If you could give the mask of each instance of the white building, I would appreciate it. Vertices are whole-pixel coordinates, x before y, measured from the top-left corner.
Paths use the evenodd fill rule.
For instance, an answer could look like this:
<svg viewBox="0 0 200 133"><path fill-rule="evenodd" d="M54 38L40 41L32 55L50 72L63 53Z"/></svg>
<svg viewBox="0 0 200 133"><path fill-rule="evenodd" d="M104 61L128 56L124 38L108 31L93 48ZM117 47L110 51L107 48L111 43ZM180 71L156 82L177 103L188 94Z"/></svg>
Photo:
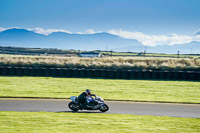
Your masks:
<svg viewBox="0 0 200 133"><path fill-rule="evenodd" d="M101 57L101 54L99 53L85 52L81 53L79 53L79 56L82 57Z"/></svg>

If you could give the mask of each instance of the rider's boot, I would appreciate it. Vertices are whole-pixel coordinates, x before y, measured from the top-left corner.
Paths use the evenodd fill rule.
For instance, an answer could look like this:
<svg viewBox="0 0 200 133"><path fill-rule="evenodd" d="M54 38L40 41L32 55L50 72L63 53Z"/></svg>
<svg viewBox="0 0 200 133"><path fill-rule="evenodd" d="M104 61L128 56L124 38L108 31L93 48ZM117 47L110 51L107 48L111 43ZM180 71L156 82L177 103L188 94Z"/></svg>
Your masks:
<svg viewBox="0 0 200 133"><path fill-rule="evenodd" d="M79 104L79 109L82 110L86 107L85 106L84 104Z"/></svg>

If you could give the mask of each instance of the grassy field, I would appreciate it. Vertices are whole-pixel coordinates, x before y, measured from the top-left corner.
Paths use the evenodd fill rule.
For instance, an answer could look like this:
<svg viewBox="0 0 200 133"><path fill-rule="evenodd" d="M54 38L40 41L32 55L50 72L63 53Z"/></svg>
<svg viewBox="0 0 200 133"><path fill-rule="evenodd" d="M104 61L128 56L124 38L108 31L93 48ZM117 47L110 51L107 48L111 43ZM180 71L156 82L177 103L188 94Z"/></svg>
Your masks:
<svg viewBox="0 0 200 133"><path fill-rule="evenodd" d="M116 100L122 100L143 101L166 102L193 103L200 103L200 82L186 81L166 81L144 80L122 80L100 79L74 78L62 78L40 77L0 77L0 97L29 97L52 98L68 98L75 95L76 96L86 89L91 89L93 93L101 96L105 99Z"/></svg>
<svg viewBox="0 0 200 133"><path fill-rule="evenodd" d="M133 133L133 132L137 133L139 132L144 133L153 133L157 132L168 133L200 133L200 119L190 118L163 117L155 116L143 116L115 114L99 114L71 113L67 113L33 112L0 112L0 130L2 133L6 133L10 132L15 133L15 132L35 133L35 132L40 133L53 132L51 133L64 132L70 133L79 132L84 132L82 133L91 132L100 133L104 132L115 133L120 133L120 132L124 133L128 132Z"/></svg>
<svg viewBox="0 0 200 133"><path fill-rule="evenodd" d="M82 68L103 69L120 69L124 70L129 69L151 69L170 70L199 70L200 68L200 59L198 58L175 58L153 57L115 57L95 58L91 58L69 57L61 57L45 56L41 56L9 55L0 55L0 65L13 66L22 66L41 67L45 66L52 67L57 67L78 68Z"/></svg>
<svg viewBox="0 0 200 133"><path fill-rule="evenodd" d="M118 56L137 56L141 53L124 52L114 52L109 51L107 52L100 52L103 54L113 56L111 55ZM150 57L167 57L178 58L178 55L176 54L163 54L149 53L145 53L145 56L144 53L142 53L143 56ZM184 54L180 54L179 57L182 58L200 58L200 55L194 55Z"/></svg>

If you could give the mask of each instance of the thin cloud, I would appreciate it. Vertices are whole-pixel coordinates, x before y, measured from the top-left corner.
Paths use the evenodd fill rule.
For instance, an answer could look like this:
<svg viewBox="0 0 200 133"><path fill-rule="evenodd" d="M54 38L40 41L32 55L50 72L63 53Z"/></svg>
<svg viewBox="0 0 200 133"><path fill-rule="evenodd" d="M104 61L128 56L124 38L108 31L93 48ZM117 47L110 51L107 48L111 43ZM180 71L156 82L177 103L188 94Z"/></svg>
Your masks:
<svg viewBox="0 0 200 133"><path fill-rule="evenodd" d="M200 42L200 34L196 34L193 36L182 35L172 34L168 36L164 35L148 35L141 32L135 32L120 30L113 29L106 32L108 33L119 36L124 38L131 39L135 39L139 41L143 44L147 46L167 45L182 44L184 44L189 43L193 41L197 41ZM48 35L54 32L63 32L73 34L70 31L62 29L52 29L34 28L27 28L27 30L32 31L39 34ZM87 29L86 31L82 32L75 32L75 34L89 34L102 33L102 31L96 31L92 29ZM16 28L21 29L18 27L14 27L6 28L0 27L0 32L10 29ZM200 31L199 29L196 33L199 33Z"/></svg>
<svg viewBox="0 0 200 133"><path fill-rule="evenodd" d="M165 45L183 44L188 43L194 41L200 41L200 35L198 36L189 36L183 35L171 34L170 36L162 35L148 35L141 32L132 32L128 31L118 30L112 29L114 30L109 30L108 33L120 36L121 37L129 39L135 39L139 41L145 45L148 46Z"/></svg>
<svg viewBox="0 0 200 133"><path fill-rule="evenodd" d="M200 28L198 31L194 32L194 35L200 35Z"/></svg>
<svg viewBox="0 0 200 133"><path fill-rule="evenodd" d="M0 27L0 32L7 30L6 29L2 27Z"/></svg>
<svg viewBox="0 0 200 133"><path fill-rule="evenodd" d="M92 29L88 29L84 32L76 32L76 34L90 34L101 33L103 31L95 31Z"/></svg>
<svg viewBox="0 0 200 133"><path fill-rule="evenodd" d="M28 29L26 30L34 31L34 32L39 34L48 35L54 32L59 32L72 33L70 31L62 29L46 29L48 30L41 28L34 28L32 29Z"/></svg>
<svg viewBox="0 0 200 133"><path fill-rule="evenodd" d="M17 29L21 29L18 27L12 27L6 28L0 27L0 32L11 29L16 28Z"/></svg>

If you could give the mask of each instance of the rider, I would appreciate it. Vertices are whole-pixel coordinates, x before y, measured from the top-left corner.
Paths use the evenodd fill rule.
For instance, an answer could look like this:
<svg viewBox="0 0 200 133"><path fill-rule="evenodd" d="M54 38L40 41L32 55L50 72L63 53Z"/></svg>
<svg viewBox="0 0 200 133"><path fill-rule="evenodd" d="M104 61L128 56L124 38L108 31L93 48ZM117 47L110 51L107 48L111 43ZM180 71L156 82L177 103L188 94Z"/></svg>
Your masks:
<svg viewBox="0 0 200 133"><path fill-rule="evenodd" d="M78 97L78 102L81 106L83 108L87 103L87 99L86 101L87 96L97 96L95 94L91 94L91 91L88 89L86 89L86 91L81 93Z"/></svg>

